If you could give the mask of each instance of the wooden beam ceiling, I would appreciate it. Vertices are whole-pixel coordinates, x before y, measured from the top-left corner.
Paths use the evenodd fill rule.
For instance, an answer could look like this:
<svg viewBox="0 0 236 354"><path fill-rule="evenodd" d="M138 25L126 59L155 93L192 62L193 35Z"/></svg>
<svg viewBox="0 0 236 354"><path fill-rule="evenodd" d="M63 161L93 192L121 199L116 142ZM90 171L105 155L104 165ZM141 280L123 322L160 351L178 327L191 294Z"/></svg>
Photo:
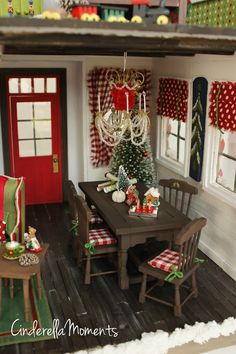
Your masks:
<svg viewBox="0 0 236 354"><path fill-rule="evenodd" d="M30 54L37 55L41 54L62 55L122 55L125 50L131 55L140 56L154 57L170 55L175 55L216 54L233 54L236 50L236 29L226 29L202 27L182 25L174 25L160 26L147 24L117 23L104 23L86 22L70 19L66 19L58 21L21 18L0 18L0 45L3 49L3 54Z"/></svg>

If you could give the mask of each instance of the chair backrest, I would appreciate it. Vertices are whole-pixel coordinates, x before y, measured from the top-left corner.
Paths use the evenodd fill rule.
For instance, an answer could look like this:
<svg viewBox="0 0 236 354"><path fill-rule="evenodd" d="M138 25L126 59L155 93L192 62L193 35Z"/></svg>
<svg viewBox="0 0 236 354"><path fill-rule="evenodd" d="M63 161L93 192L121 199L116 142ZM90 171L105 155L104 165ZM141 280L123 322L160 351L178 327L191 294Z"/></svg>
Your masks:
<svg viewBox="0 0 236 354"><path fill-rule="evenodd" d="M15 178L3 175L0 175L0 220L5 221L6 223L6 232L10 237L11 240L16 240L22 242L24 238L25 228L25 185L23 177Z"/></svg>
<svg viewBox="0 0 236 354"><path fill-rule="evenodd" d="M195 264L195 260L197 253L198 246L202 228L206 225L207 221L205 218L201 217L192 221L183 228L181 230L176 237L174 244L179 247L179 259L178 270L186 273Z"/></svg>
<svg viewBox="0 0 236 354"><path fill-rule="evenodd" d="M89 242L89 228L90 222L92 215L91 211L87 204L85 200L82 196L77 195L76 198L76 205L78 214L79 224L79 236L82 243L86 243Z"/></svg>
<svg viewBox="0 0 236 354"><path fill-rule="evenodd" d="M72 181L71 180L67 180L65 183L65 187L67 199L68 200L69 208L71 216L73 219L77 219L78 218L78 214L76 202L76 197L78 194L74 185Z"/></svg>
<svg viewBox="0 0 236 354"><path fill-rule="evenodd" d="M197 194L198 194L198 189L184 181L179 180L175 179L162 179L159 181L159 185L163 187L163 198L167 201L177 209L187 216L188 216L191 202L192 198L192 195Z"/></svg>

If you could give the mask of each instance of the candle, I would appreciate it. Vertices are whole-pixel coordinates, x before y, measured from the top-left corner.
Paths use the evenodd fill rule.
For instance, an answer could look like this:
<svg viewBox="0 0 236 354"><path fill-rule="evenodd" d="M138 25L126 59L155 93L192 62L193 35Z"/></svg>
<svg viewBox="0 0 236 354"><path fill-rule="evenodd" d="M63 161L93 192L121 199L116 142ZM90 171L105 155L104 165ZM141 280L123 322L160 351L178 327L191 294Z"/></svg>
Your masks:
<svg viewBox="0 0 236 354"><path fill-rule="evenodd" d="M139 93L139 111L141 111L141 93Z"/></svg>
<svg viewBox="0 0 236 354"><path fill-rule="evenodd" d="M128 92L125 92L126 97L126 101L127 113L129 113L129 96Z"/></svg>
<svg viewBox="0 0 236 354"><path fill-rule="evenodd" d="M144 112L146 112L146 94L147 93L143 92L144 106Z"/></svg>

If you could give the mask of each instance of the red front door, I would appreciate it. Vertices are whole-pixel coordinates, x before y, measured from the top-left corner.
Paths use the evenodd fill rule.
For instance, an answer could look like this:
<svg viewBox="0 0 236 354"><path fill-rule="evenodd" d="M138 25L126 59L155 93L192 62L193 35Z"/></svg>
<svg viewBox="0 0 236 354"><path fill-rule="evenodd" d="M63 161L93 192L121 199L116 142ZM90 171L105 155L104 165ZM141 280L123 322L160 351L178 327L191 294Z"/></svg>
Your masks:
<svg viewBox="0 0 236 354"><path fill-rule="evenodd" d="M45 93L14 94L9 92L8 100L9 104L8 116L9 120L11 168L11 175L15 177L25 176L26 192L26 204L35 204L55 202L62 202L62 167L61 144L60 116L59 107L59 93L57 88L56 93Z"/></svg>

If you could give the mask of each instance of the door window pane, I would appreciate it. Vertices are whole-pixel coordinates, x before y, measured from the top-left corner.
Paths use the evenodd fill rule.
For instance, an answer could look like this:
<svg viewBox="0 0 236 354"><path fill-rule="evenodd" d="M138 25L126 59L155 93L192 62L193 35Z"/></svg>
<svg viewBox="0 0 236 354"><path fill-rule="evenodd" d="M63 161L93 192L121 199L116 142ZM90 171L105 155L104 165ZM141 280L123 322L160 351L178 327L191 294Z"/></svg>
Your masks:
<svg viewBox="0 0 236 354"><path fill-rule="evenodd" d="M21 78L20 81L21 93L32 93L32 89L31 78Z"/></svg>
<svg viewBox="0 0 236 354"><path fill-rule="evenodd" d="M34 137L33 125L33 121L25 122L18 121L17 125L18 127L18 139L33 139Z"/></svg>
<svg viewBox="0 0 236 354"><path fill-rule="evenodd" d="M33 118L32 102L17 102L17 120L32 120Z"/></svg>
<svg viewBox="0 0 236 354"><path fill-rule="evenodd" d="M51 138L51 121L35 121L35 137L38 138Z"/></svg>
<svg viewBox="0 0 236 354"><path fill-rule="evenodd" d="M47 78L46 81L46 87L47 93L56 93L56 78Z"/></svg>
<svg viewBox="0 0 236 354"><path fill-rule="evenodd" d="M9 79L9 93L18 93L19 91L19 87L18 82L19 84L19 79L17 78L13 78Z"/></svg>
<svg viewBox="0 0 236 354"><path fill-rule="evenodd" d="M34 115L35 119L39 120L40 119L51 119L51 103L49 102L34 102Z"/></svg>
<svg viewBox="0 0 236 354"><path fill-rule="evenodd" d="M34 93L44 93L44 78L34 78Z"/></svg>
<svg viewBox="0 0 236 354"><path fill-rule="evenodd" d="M22 157L35 156L34 140L24 140L23 141L19 141L19 156Z"/></svg>
<svg viewBox="0 0 236 354"><path fill-rule="evenodd" d="M47 156L52 155L52 143L51 139L43 139L39 140L36 140L36 155L39 156Z"/></svg>

